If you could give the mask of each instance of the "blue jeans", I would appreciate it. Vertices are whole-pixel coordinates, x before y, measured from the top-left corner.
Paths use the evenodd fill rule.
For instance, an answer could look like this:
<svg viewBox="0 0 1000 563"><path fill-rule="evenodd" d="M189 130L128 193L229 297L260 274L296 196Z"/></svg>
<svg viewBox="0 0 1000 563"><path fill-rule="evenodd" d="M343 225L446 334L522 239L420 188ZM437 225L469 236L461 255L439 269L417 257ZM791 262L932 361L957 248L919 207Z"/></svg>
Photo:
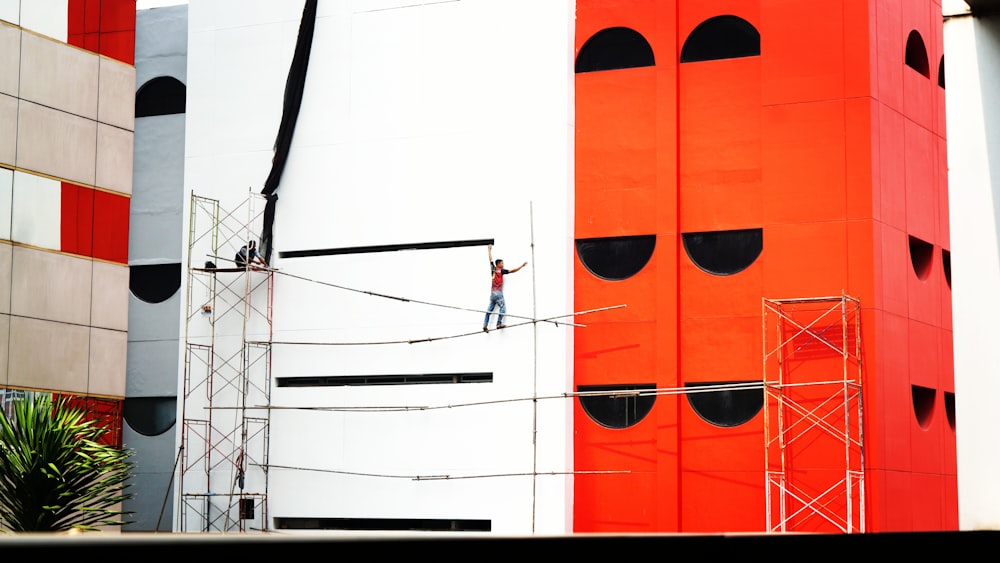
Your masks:
<svg viewBox="0 0 1000 563"><path fill-rule="evenodd" d="M497 325L503 324L504 316L506 312L504 297L502 291L491 291L489 307L487 309L484 320L484 327L489 325L490 318L491 314L496 306L499 305L499 311L497 319Z"/></svg>

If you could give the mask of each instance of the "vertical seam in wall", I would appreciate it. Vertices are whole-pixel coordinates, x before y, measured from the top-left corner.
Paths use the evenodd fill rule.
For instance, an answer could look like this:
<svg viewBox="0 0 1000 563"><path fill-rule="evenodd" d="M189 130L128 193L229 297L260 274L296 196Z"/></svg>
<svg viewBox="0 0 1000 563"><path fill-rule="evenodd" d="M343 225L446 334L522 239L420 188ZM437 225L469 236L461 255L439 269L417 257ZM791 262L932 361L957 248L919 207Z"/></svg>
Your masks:
<svg viewBox="0 0 1000 563"><path fill-rule="evenodd" d="M20 94L21 78L21 69L23 57L23 39L24 33L20 26L21 20L21 2L18 2L18 54L15 120L13 169L11 169L10 202L10 209L8 215L8 225L10 242L13 243L14 203L14 177L16 173L17 163L21 98ZM12 333L11 329L13 306L13 296L14 262L13 257L14 247L10 244L10 273L7 280L8 286L8 302L6 352L5 376L3 382L5 388L9 383L11 367Z"/></svg>
<svg viewBox="0 0 1000 563"><path fill-rule="evenodd" d="M89 324L88 339L86 394L91 393L91 373L92 359L94 352L94 321L93 316L95 288L95 251L96 209L97 205L96 190L91 192L92 203L90 210L91 215L90 232L90 250L91 284L89 295L88 326ZM93 185L98 188L100 121L100 107L101 63L100 46L101 34L100 23L102 18L103 2L99 2L98 10L97 51L93 54L97 57L96 104L94 116L95 128L94 174Z"/></svg>
<svg viewBox="0 0 1000 563"><path fill-rule="evenodd" d="M675 144L675 199L674 204L675 258L674 263L675 289L674 296L676 312L674 322L674 360L675 386L679 387L682 381L681 366L681 330L682 326L681 285L682 238L680 221L681 213L681 86L680 76L681 72L680 55L681 50L680 21L680 0L675 0L675 15L674 26L675 48L672 54L675 67L674 78L675 120L674 126ZM683 532L683 509L682 486L683 476L681 459L682 439L682 413L683 403L686 398L685 393L678 393L675 398L676 419L677 429L676 484L675 498L679 501L675 503L676 519L676 532Z"/></svg>

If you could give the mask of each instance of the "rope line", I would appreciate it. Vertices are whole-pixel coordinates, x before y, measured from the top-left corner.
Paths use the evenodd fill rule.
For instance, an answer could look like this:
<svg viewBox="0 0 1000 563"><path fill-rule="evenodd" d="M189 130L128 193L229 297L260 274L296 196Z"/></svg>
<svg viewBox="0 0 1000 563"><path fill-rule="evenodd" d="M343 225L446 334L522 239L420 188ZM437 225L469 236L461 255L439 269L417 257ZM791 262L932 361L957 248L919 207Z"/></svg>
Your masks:
<svg viewBox="0 0 1000 563"><path fill-rule="evenodd" d="M549 475L553 476L564 475L611 474L629 474L632 470L594 470L572 471L528 472L468 475L409 475L356 472L341 470L334 470L272 464L263 466L269 469L281 469L297 471L306 471L344 475L412 480L417 481L450 480L486 478L531 476Z"/></svg>
<svg viewBox="0 0 1000 563"><path fill-rule="evenodd" d="M471 332L449 335L416 339L377 341L330 342L308 341L278 341L274 340L260 341L247 341L251 344L292 345L323 346L352 346L398 344L412 344L430 342L457 338L481 334L482 330L476 330ZM587 326L566 322L559 322L558 319L626 307L625 304L601 308L541 319L535 319L506 325L504 329L493 329L489 332L497 330L503 330L520 326L531 325L540 322L551 322L557 326L562 325L582 327Z"/></svg>
<svg viewBox="0 0 1000 563"><path fill-rule="evenodd" d="M476 309L449 305L384 294L368 290L353 288L289 273L282 270L266 269L275 273L308 282L344 290L407 303L412 303L482 314L486 313L486 309ZM549 322L557 325L564 325L578 327L586 326L557 320L574 316L584 313L580 312L540 319L507 313L503 316L534 322ZM622 308L626 305L619 305L607 308L607 309ZM593 312L605 309L595 309Z"/></svg>
<svg viewBox="0 0 1000 563"><path fill-rule="evenodd" d="M347 412L391 412L424 411L470 407L519 402L586 397L605 396L615 398L683 395L725 391L732 391L764 389L764 382L732 383L691 387L657 388L651 389L588 391L569 392L557 395L503 399L433 406L429 405L328 407L302 406L285 406L269 405L247 406L246 409L263 410L293 410ZM816 384L842 384L844 381L816 382ZM230 409L239 407L212 407L218 409Z"/></svg>

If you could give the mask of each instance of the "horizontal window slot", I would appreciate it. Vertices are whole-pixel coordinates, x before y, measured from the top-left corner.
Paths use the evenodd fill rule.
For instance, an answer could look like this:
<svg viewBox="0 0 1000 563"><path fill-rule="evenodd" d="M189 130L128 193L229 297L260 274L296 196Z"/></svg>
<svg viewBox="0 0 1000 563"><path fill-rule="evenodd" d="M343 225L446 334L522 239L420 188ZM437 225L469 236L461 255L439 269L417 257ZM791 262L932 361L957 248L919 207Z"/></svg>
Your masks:
<svg viewBox="0 0 1000 563"><path fill-rule="evenodd" d="M345 376L317 376L277 377L277 387L319 387L352 386L405 385L451 383L480 383L493 381L493 372L474 372L472 373L452 373L406 374L361 375Z"/></svg>
<svg viewBox="0 0 1000 563"><path fill-rule="evenodd" d="M354 254L360 254L384 252L407 250L422 250L452 248L489 245L494 243L494 239L479 239L475 240L449 241L367 246L283 251L277 254L282 258L296 258Z"/></svg>
<svg viewBox="0 0 1000 563"><path fill-rule="evenodd" d="M275 524L277 529L300 530L343 530L366 531L457 531L486 532L491 531L491 520L417 519L393 518L312 518L276 517Z"/></svg>

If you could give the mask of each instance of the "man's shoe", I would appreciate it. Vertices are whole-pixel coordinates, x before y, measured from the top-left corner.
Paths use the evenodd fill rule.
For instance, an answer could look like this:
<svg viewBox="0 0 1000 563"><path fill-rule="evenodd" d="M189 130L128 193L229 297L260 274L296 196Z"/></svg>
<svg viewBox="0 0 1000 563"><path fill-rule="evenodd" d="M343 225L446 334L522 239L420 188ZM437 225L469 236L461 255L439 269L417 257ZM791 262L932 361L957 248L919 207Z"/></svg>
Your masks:
<svg viewBox="0 0 1000 563"><path fill-rule="evenodd" d="M482 329L484 332L488 332L488 327L484 325L482 328Z"/></svg>
<svg viewBox="0 0 1000 563"><path fill-rule="evenodd" d="M506 327L506 325L504 324L499 324L495 327L498 329L502 329Z"/></svg>

